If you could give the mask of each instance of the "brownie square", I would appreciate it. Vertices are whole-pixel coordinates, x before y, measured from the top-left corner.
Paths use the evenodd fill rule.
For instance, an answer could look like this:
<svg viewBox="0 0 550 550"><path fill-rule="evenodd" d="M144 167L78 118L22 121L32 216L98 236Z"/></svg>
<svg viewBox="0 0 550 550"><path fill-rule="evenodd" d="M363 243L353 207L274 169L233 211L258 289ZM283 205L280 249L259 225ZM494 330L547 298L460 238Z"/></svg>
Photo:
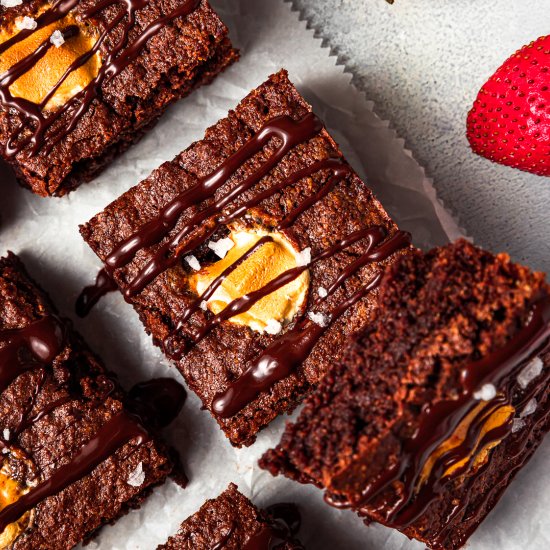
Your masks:
<svg viewBox="0 0 550 550"><path fill-rule="evenodd" d="M463 241L427 253L410 255L390 267L381 286L378 319L349 346L344 362L336 364L307 401L296 423L288 425L278 448L268 451L259 463L265 470L324 488L326 500L335 506L354 509L368 521L376 521L399 530L435 549L453 550L461 547L491 510L513 478L532 455L550 428L550 289L543 275L513 263L505 254L495 256Z"/></svg>
<svg viewBox="0 0 550 550"><path fill-rule="evenodd" d="M235 550L302 550L303 546L293 537L293 530L299 528L299 524L290 526L284 524L281 519L263 511L258 510L247 498L239 492L236 485L230 484L227 490L215 499L209 500L192 516L183 522L177 534L169 538L165 544L158 546L156 550L210 550L214 549Z"/></svg>
<svg viewBox="0 0 550 550"><path fill-rule="evenodd" d="M29 277L19 259L13 253L0 260L0 443L2 463L0 470L0 545L16 549L68 549L92 537L100 527L114 521L130 509L138 506L153 486L163 482L172 469L172 463L164 446L149 435L139 420L128 412L125 406L125 397L115 380L67 322L61 319L47 296Z"/></svg>
<svg viewBox="0 0 550 550"><path fill-rule="evenodd" d="M206 136L119 198L80 229L85 240L104 263L128 302L133 305L154 342L163 348L235 446L250 445L258 431L283 412L290 411L317 384L332 363L339 360L344 340L370 323L375 303L376 288L382 267L410 249L408 235L400 232L371 192L341 156L340 149L289 80L286 71L280 71L245 98L228 116L206 131Z"/></svg>
<svg viewBox="0 0 550 550"><path fill-rule="evenodd" d="M222 70L238 58L231 44L227 29L206 0L152 0L148 2L112 0L70 0L55 3L42 0L30 0L13 7L0 6L0 154L13 168L20 183L41 196L63 195L92 178L110 162L146 133L170 104L187 95L198 86L208 83Z"/></svg>

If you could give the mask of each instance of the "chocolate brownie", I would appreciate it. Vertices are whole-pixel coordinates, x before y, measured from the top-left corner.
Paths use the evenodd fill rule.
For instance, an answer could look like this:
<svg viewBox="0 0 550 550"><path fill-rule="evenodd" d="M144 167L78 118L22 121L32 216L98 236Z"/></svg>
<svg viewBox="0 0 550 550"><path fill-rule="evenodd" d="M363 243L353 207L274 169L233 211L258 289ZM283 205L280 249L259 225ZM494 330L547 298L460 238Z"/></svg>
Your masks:
<svg viewBox="0 0 550 550"><path fill-rule="evenodd" d="M12 7L0 6L0 155L11 164L20 183L40 195L63 195L93 177L119 154L146 133L171 103L187 95L195 88L210 81L238 57L230 42L227 29L206 0L66 0L55 2L29 0Z"/></svg>
<svg viewBox="0 0 550 550"><path fill-rule="evenodd" d="M61 319L45 293L31 280L17 257L11 254L0 260L0 443L2 462L0 473L0 546L16 549L68 549L92 537L101 526L112 522L131 508L139 505L152 486L163 482L172 469L172 463L163 445L150 436L138 418L129 413L124 404L125 397L115 380L67 322Z"/></svg>
<svg viewBox="0 0 550 550"><path fill-rule="evenodd" d="M297 510L291 505L276 505L266 512L260 511L243 495L239 492L236 485L231 484L226 491L215 499L207 501L198 512L184 521L177 534L169 538L165 544L158 546L157 550L300 550L304 547L293 537L299 528L300 520Z"/></svg>
<svg viewBox="0 0 550 550"><path fill-rule="evenodd" d="M410 249L408 234L399 231L377 200L343 158L340 150L283 70L256 89L199 141L119 198L80 229L83 237L103 262L127 300L134 306L155 343L162 346L234 445L252 444L258 431L282 412L289 411L316 385L331 363L338 360L344 340L370 323L381 268Z"/></svg>
<svg viewBox="0 0 550 550"><path fill-rule="evenodd" d="M542 275L515 264L505 254L495 256L463 241L423 254L412 254L390 267L381 286L377 320L350 344L344 361L336 364L307 402L297 422L288 426L277 448L266 453L260 463L264 469L324 488L326 500L336 506L353 508L368 519L396 528L434 549L452 550L461 547L497 502L505 488L538 447L550 426L550 289Z"/></svg>

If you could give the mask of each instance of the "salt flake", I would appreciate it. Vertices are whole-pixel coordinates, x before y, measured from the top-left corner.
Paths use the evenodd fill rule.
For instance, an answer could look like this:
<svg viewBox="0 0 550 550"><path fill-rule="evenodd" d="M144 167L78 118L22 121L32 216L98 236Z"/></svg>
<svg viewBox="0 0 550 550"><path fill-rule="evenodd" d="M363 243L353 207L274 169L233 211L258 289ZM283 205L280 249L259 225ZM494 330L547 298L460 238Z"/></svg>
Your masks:
<svg viewBox="0 0 550 550"><path fill-rule="evenodd" d="M33 18L26 16L23 17L16 20L15 25L18 30L35 30L37 27L37 23Z"/></svg>
<svg viewBox="0 0 550 550"><path fill-rule="evenodd" d="M323 328L329 325L330 317L322 313L310 312L308 312L308 318L313 322Z"/></svg>
<svg viewBox="0 0 550 550"><path fill-rule="evenodd" d="M3 431L3 437L5 441L9 441L10 439L10 430L6 428Z"/></svg>
<svg viewBox="0 0 550 550"><path fill-rule="evenodd" d="M255 321L251 321L249 324L249 327L253 330L257 332L261 333L264 331L263 326L259 323Z"/></svg>
<svg viewBox="0 0 550 550"><path fill-rule="evenodd" d="M200 308L204 311L206 311L208 310L208 306L207 301L203 300L200 304Z"/></svg>
<svg viewBox="0 0 550 550"><path fill-rule="evenodd" d="M515 418L513 419L512 428L512 433L515 433L519 431L525 426L525 422L523 419L519 418Z"/></svg>
<svg viewBox="0 0 550 550"><path fill-rule="evenodd" d="M22 0L0 0L0 5L1 5L7 8L11 8L22 4Z"/></svg>
<svg viewBox="0 0 550 550"><path fill-rule="evenodd" d="M326 298L328 295L328 290L323 287L319 287L318 292L319 297L324 298Z"/></svg>
<svg viewBox="0 0 550 550"><path fill-rule="evenodd" d="M223 259L225 258L227 254L235 245L232 239L228 237L217 241L211 241L208 243L208 247L215 252L216 255Z"/></svg>
<svg viewBox="0 0 550 550"><path fill-rule="evenodd" d="M539 357L535 357L525 366L519 374L517 378L518 383L522 389L526 389L531 382L539 376L542 372L544 366L542 361Z"/></svg>
<svg viewBox="0 0 550 550"><path fill-rule="evenodd" d="M278 321L274 319L270 319L267 323L266 328L265 326L265 331L267 334L274 335L279 334L282 330L282 324Z"/></svg>
<svg viewBox="0 0 550 550"><path fill-rule="evenodd" d="M309 247L296 254L296 260L297 266L306 266L311 263L311 248Z"/></svg>
<svg viewBox="0 0 550 550"><path fill-rule="evenodd" d="M537 407L537 400L534 398L528 402L523 410L520 414L520 418L524 418L532 414L536 411Z"/></svg>
<svg viewBox="0 0 550 550"><path fill-rule="evenodd" d="M202 268L197 258L193 255L189 255L184 258L184 259L193 270L198 271Z"/></svg>
<svg viewBox="0 0 550 550"><path fill-rule="evenodd" d="M489 401L495 398L497 393L494 385L490 384L485 384L478 391L473 394L474 399L485 401Z"/></svg>
<svg viewBox="0 0 550 550"><path fill-rule="evenodd" d="M128 484L134 487L140 487L145 480L145 473L143 470L143 465L141 461L137 466L134 471L130 473L127 482Z"/></svg>
<svg viewBox="0 0 550 550"><path fill-rule="evenodd" d="M58 48L64 44L65 40L63 35L60 30L55 30L52 34L50 38L50 42L56 47Z"/></svg>

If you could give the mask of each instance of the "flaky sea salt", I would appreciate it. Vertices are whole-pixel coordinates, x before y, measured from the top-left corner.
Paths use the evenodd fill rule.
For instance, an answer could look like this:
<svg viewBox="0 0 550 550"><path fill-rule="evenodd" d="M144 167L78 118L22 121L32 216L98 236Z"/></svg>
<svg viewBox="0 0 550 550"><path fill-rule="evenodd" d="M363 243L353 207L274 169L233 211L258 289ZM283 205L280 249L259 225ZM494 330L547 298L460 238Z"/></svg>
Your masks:
<svg viewBox="0 0 550 550"><path fill-rule="evenodd" d="M529 384L541 374L544 366L542 361L539 357L535 357L525 366L519 374L517 378L518 383L522 389L526 389Z"/></svg>
<svg viewBox="0 0 550 550"><path fill-rule="evenodd" d="M50 42L56 47L58 48L64 44L65 40L63 35L60 30L55 30L52 34L50 38Z"/></svg>
<svg viewBox="0 0 550 550"><path fill-rule="evenodd" d="M11 8L22 4L22 0L0 0L0 5L1 5L7 8Z"/></svg>
<svg viewBox="0 0 550 550"><path fill-rule="evenodd" d="M308 265L311 261L311 248L309 247L296 254L296 261L298 266L304 266Z"/></svg>
<svg viewBox="0 0 550 550"><path fill-rule="evenodd" d="M267 323L265 328L265 332L268 334L273 335L279 334L282 330L282 324L278 321L274 319L270 319Z"/></svg>
<svg viewBox="0 0 550 550"><path fill-rule="evenodd" d="M6 428L6 429L3 430L3 437L5 441L9 441L10 437L10 430Z"/></svg>
<svg viewBox="0 0 550 550"><path fill-rule="evenodd" d="M324 327L328 326L328 324L330 320L329 316L326 315L322 313L310 312L308 312L308 317L311 321L324 328Z"/></svg>
<svg viewBox="0 0 550 550"><path fill-rule="evenodd" d="M202 268L197 258L193 255L189 255L184 258L185 261L193 270L198 271Z"/></svg>
<svg viewBox="0 0 550 550"><path fill-rule="evenodd" d="M208 306L207 301L203 300L200 304L200 308L204 311L206 311L208 310Z"/></svg>
<svg viewBox="0 0 550 550"><path fill-rule="evenodd" d="M326 298L328 295L328 291L323 287L319 287L318 292L319 297L324 298Z"/></svg>
<svg viewBox="0 0 550 550"><path fill-rule="evenodd" d="M528 402L523 410L520 414L520 418L524 418L532 414L536 411L537 407L537 400L534 398Z"/></svg>
<svg viewBox="0 0 550 550"><path fill-rule="evenodd" d="M525 426L525 422L523 419L519 418L515 418L513 419L512 428L512 433L515 433L519 431Z"/></svg>
<svg viewBox="0 0 550 550"><path fill-rule="evenodd" d="M135 469L129 476L127 482L130 485L134 487L140 487L145 480L145 473L143 470L143 465L141 461Z"/></svg>
<svg viewBox="0 0 550 550"><path fill-rule="evenodd" d="M26 16L23 17L16 20L15 25L18 30L33 30L37 28L37 23L33 18Z"/></svg>
<svg viewBox="0 0 550 550"><path fill-rule="evenodd" d="M211 241L208 243L208 247L215 252L216 255L223 259L225 258L227 254L235 245L235 244L231 238L226 238L216 241Z"/></svg>
<svg viewBox="0 0 550 550"><path fill-rule="evenodd" d="M255 331L260 333L264 332L264 330L263 326L259 323L255 321L251 321L249 324L250 328Z"/></svg>
<svg viewBox="0 0 550 550"><path fill-rule="evenodd" d="M494 385L490 384L485 384L478 391L473 394L474 399L485 401L489 401L495 398L497 393Z"/></svg>

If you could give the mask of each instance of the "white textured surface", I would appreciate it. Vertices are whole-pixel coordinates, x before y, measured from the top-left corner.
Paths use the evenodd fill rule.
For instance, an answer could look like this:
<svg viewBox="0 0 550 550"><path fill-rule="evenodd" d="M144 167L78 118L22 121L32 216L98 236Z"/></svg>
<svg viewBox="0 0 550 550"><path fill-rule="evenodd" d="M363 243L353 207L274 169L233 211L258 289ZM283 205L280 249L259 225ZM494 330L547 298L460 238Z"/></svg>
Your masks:
<svg viewBox="0 0 550 550"><path fill-rule="evenodd" d="M354 76L354 83L374 102L376 112L390 121L434 181L438 193L476 242L495 251L509 251L515 259L523 261L534 268L550 272L550 180L492 164L470 153L465 135L466 115L481 86L503 61L524 44L550 32L548 21L549 0L396 0L392 6L381 0L294 0L294 5L301 10L321 36L326 38Z"/></svg>
<svg viewBox="0 0 550 550"><path fill-rule="evenodd" d="M368 175L377 192L405 226L415 231L417 241L426 245L444 241L447 235L459 234L456 227L437 203L432 203L433 191L423 172L386 124L372 114L364 96L348 85L350 79L320 45L280 0L218 0L214 1L234 24L235 35L244 55L242 61L207 88L171 109L152 133L91 184L64 199L41 200L2 180L0 254L10 247L20 254L32 273L50 292L64 315L71 315L74 299L84 284L90 282L98 263L77 234L77 224L87 220L118 195L203 134L204 128L224 115L228 108L271 73L284 65L337 137L354 167ZM103 550L152 550L207 498L216 496L233 480L261 506L279 499L301 503L304 511L303 541L309 549L321 550L406 549L423 547L405 540L401 534L376 525L367 529L353 513L336 511L325 505L318 490L269 476L257 468L256 459L279 438L284 421L281 417L262 434L254 447L245 451L231 448L207 413L201 412L197 398L191 395L182 415L167 432L168 439L180 450L192 483L183 491L170 482L155 492L140 512L133 512L101 532L97 546ZM119 295L111 295L84 321L74 319L77 327L126 385L152 376L177 375L145 336L136 315ZM550 541L542 527L550 502L546 488L550 483L547 457L542 449L492 516L477 533L471 547L486 550L549 547ZM245 16L237 17L238 6Z"/></svg>

